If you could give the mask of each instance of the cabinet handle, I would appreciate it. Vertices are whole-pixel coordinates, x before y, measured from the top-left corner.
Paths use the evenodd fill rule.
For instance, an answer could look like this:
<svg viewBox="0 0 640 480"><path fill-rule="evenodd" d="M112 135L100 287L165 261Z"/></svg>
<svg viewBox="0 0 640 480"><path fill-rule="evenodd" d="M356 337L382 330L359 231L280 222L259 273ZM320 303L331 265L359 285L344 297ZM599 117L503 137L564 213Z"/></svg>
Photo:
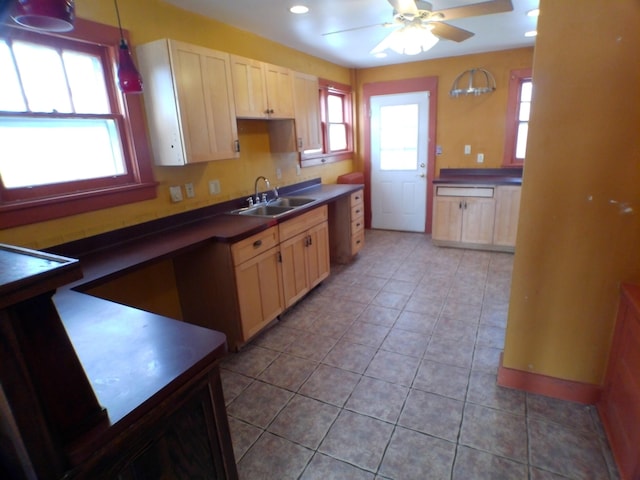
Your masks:
<svg viewBox="0 0 640 480"><path fill-rule="evenodd" d="M356 226L358 227L362 224L359 223L357 223Z"/></svg>
<svg viewBox="0 0 640 480"><path fill-rule="evenodd" d="M239 153L240 151L240 144L239 140L235 140L234 143L234 148L236 153Z"/></svg>
<svg viewBox="0 0 640 480"><path fill-rule="evenodd" d="M359 214L360 212L359 208L357 211L356 209L356 213Z"/></svg>
<svg viewBox="0 0 640 480"><path fill-rule="evenodd" d="M459 204L459 209L462 209L462 201L460 201Z"/></svg>
<svg viewBox="0 0 640 480"><path fill-rule="evenodd" d="M308 237L309 241L309 246L313 245L313 240L311 236Z"/></svg>
<svg viewBox="0 0 640 480"><path fill-rule="evenodd" d="M277 261L280 263L282 263L282 257L281 252L277 252Z"/></svg>
<svg viewBox="0 0 640 480"><path fill-rule="evenodd" d="M357 240L356 243L356 244L360 244L361 242L361 240Z"/></svg>
<svg viewBox="0 0 640 480"><path fill-rule="evenodd" d="M258 247L262 246L262 240L256 240L253 244L254 248L258 248Z"/></svg>
<svg viewBox="0 0 640 480"><path fill-rule="evenodd" d="M355 200L359 200L360 198L360 196L355 196Z"/></svg>

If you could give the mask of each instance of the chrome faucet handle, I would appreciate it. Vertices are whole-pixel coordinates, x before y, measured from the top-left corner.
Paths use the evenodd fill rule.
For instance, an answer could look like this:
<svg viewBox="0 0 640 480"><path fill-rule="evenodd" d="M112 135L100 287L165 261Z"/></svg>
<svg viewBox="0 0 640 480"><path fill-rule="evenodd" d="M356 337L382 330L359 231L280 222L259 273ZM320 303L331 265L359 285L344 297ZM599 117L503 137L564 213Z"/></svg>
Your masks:
<svg viewBox="0 0 640 480"><path fill-rule="evenodd" d="M266 193L262 193L262 195L261 199L262 203L266 203L267 201L267 195Z"/></svg>
<svg viewBox="0 0 640 480"><path fill-rule="evenodd" d="M254 204L253 198L251 196L247 198L248 204L249 202L249 207L252 207Z"/></svg>

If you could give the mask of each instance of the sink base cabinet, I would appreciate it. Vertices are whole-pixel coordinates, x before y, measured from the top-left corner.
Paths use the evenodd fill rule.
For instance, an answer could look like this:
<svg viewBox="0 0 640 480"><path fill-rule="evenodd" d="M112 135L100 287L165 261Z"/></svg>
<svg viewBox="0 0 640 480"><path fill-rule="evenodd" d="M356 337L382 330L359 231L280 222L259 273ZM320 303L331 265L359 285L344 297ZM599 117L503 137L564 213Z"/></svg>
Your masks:
<svg viewBox="0 0 640 480"><path fill-rule="evenodd" d="M280 225L282 273L285 308L290 307L328 276L330 271L329 248L329 232L327 218L327 206L321 207Z"/></svg>
<svg viewBox="0 0 640 480"><path fill-rule="evenodd" d="M229 350L237 350L328 276L330 271L328 216L326 205L309 211L233 244L209 242L191 251L180 254L173 259L176 282L184 321L226 333Z"/></svg>
<svg viewBox="0 0 640 480"><path fill-rule="evenodd" d="M256 334L283 311L283 295L281 277L281 268L279 249L275 247L235 267L235 276L243 338L248 339Z"/></svg>
<svg viewBox="0 0 640 480"><path fill-rule="evenodd" d="M273 227L234 244L210 242L197 249L180 255L174 258L174 269L184 321L220 331L226 334L229 349L235 350L245 343L281 313L284 309L282 294L282 278L279 257L278 236L277 227Z"/></svg>

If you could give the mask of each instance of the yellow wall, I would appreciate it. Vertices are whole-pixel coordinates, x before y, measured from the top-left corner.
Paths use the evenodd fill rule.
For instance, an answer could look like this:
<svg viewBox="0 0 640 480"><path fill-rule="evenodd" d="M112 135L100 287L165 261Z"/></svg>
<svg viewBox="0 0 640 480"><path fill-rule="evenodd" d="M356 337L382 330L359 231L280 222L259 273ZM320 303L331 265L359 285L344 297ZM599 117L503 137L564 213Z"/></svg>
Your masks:
<svg viewBox="0 0 640 480"><path fill-rule="evenodd" d="M443 154L436 157L436 173L441 168L497 168L502 167L505 137L505 122L509 77L509 72L514 69L530 68L533 60L533 47L496 52L423 61L405 64L359 70L357 72L357 88L361 94L363 84L411 78L433 76L438 77L436 144L442 146ZM463 96L454 99L448 95L457 76L464 71L478 67L486 69L495 77L497 88L494 93L478 96ZM476 153L484 153L485 161L481 165L476 162ZM361 126L359 138L361 143L364 114L361 106L360 110ZM472 145L472 155L464 155L464 145ZM364 151L360 143L359 152ZM357 169L362 169L360 163Z"/></svg>
<svg viewBox="0 0 640 480"><path fill-rule="evenodd" d="M598 384L603 380L621 281L640 281L640 93L640 3L630 1L607 2L606 15L598 14L602 7L601 0L583 0L577 9L573 2L542 1L534 63L534 93L509 315L504 356L504 366L569 380ZM628 203L633 212L624 214L621 203Z"/></svg>
<svg viewBox="0 0 640 480"><path fill-rule="evenodd" d="M17 228L0 230L0 242L39 249L201 207L249 194L253 189L254 178L264 174L275 184L282 186L320 177L324 183L335 183L337 176L353 171L352 160L322 166L305 168L297 175L295 154L282 154L272 155L269 151L269 139L266 121L241 121L239 125L239 137L242 147L241 158L184 167L154 167L154 178L159 183L157 199L139 203ZM352 74L350 70L304 54L248 33L174 7L159 0L120 0L118 4L124 28L129 30L133 45L167 37L253 58L350 85ZM77 17L117 26L113 2L101 0L84 0L77 3ZM169 199L169 185L183 185L193 181L197 197L174 204ZM211 196L208 192L208 182L212 179L220 179L221 195ZM282 170L282 180L276 180L276 168Z"/></svg>

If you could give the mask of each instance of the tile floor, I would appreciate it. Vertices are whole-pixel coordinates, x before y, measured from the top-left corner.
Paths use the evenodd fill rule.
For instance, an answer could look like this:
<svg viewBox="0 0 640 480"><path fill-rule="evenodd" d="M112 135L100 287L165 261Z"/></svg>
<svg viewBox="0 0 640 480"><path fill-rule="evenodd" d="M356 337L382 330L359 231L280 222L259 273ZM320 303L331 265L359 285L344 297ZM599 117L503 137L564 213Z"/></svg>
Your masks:
<svg viewBox="0 0 640 480"><path fill-rule="evenodd" d="M367 230L365 248L350 266L332 266L332 276L238 354L231 354L222 363L223 385L239 473L242 480L267 479L465 479L618 479L595 408L496 387L497 366L503 345L513 255L432 247L428 235Z"/></svg>

